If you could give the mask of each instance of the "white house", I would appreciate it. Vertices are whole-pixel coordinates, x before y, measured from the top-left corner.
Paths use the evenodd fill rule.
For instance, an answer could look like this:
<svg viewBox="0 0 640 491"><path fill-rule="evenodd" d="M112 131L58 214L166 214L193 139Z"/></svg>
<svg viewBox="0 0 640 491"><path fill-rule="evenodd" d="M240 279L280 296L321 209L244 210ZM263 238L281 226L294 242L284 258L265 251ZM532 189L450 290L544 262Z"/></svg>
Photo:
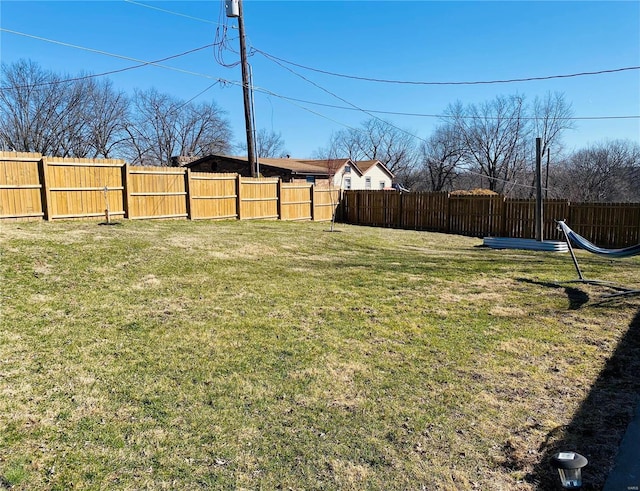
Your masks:
<svg viewBox="0 0 640 491"><path fill-rule="evenodd" d="M374 190L391 189L394 175L383 163L377 160L360 161L355 162L350 159L335 159L331 160L311 160L301 161L312 165L316 165L328 169L329 174L333 174L333 185L344 190Z"/></svg>
<svg viewBox="0 0 640 491"><path fill-rule="evenodd" d="M351 170L352 176L348 176L349 172L345 172L343 188L347 189L362 190L360 189L370 190L379 190L391 188L393 179L393 175L384 164L377 160L371 160L367 161L359 161L354 164L355 168ZM359 172L354 173L355 169Z"/></svg>
<svg viewBox="0 0 640 491"><path fill-rule="evenodd" d="M394 176L384 164L377 160L372 160L355 162L350 159L320 159L312 160L288 158L259 158L260 174L265 177L278 177L287 182L311 182L320 187L326 187L331 178L334 187L349 190L372 190L391 189L392 181ZM244 176L251 176L251 170L248 165L247 156L237 156L210 155L201 158L182 161L179 157L174 158L174 165L188 167L193 171L202 172L234 172Z"/></svg>

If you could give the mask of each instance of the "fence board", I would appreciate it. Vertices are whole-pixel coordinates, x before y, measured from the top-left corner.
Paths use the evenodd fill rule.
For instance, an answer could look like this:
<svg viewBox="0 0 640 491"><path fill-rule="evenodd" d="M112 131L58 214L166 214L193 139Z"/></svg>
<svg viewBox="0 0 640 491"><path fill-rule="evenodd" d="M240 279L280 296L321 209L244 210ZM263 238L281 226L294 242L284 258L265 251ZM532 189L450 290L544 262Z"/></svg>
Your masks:
<svg viewBox="0 0 640 491"><path fill-rule="evenodd" d="M11 154L0 159L0 219L12 219L17 220L40 219L45 215L42 208L41 191L42 187L40 183L39 170L39 159L21 160L13 160ZM15 159L20 159L19 154L15 152Z"/></svg>
<svg viewBox="0 0 640 491"><path fill-rule="evenodd" d="M239 193L240 199L240 215L242 219L278 219L278 179L260 178L240 178L239 183L240 189Z"/></svg>
<svg viewBox="0 0 640 491"><path fill-rule="evenodd" d="M502 235L502 221L504 201L503 196L483 196L451 196L449 199L449 232L463 235L480 237L485 236L498 236Z"/></svg>
<svg viewBox="0 0 640 491"><path fill-rule="evenodd" d="M125 162L116 160L46 158L43 163L46 176L46 182L48 201L48 219L91 218L104 216L106 208L114 216L124 215L123 202L122 167Z"/></svg>
<svg viewBox="0 0 640 491"><path fill-rule="evenodd" d="M330 221L332 220L340 201L340 197L341 191L336 188L321 188L313 187L313 221Z"/></svg>
<svg viewBox="0 0 640 491"><path fill-rule="evenodd" d="M129 206L129 218L134 219L169 218L188 218L187 210L185 176L186 169L181 169L154 167L130 167L128 175L128 193L130 197Z"/></svg>
<svg viewBox="0 0 640 491"><path fill-rule="evenodd" d="M444 192L436 193L411 193L403 195L403 211L402 218L403 228L407 228L419 230L427 230L439 232L444 232L448 231L448 221L449 217L448 208L448 193Z"/></svg>
<svg viewBox="0 0 640 491"><path fill-rule="evenodd" d="M640 243L640 205L624 203L579 203L571 205L569 225L574 230L588 240L603 247L616 248L626 247Z"/></svg>
<svg viewBox="0 0 640 491"><path fill-rule="evenodd" d="M308 220L312 219L313 193L313 184L281 184L280 191L280 211L279 215L281 220Z"/></svg>
<svg viewBox="0 0 640 491"><path fill-rule="evenodd" d="M200 173L192 172L190 182L190 191L192 199L191 208L191 219L226 219L238 217L237 208L237 189L236 191L237 178L237 174L222 174Z"/></svg>

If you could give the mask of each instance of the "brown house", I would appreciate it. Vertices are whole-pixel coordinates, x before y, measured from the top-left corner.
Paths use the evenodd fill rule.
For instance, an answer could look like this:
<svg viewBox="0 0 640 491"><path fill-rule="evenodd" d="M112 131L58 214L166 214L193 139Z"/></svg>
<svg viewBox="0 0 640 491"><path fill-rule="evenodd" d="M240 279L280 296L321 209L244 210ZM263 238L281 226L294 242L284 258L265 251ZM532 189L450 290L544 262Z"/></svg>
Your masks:
<svg viewBox="0 0 640 491"><path fill-rule="evenodd" d="M335 174L336 170L349 163L350 159L329 160L301 160L289 158L258 158L259 172L262 177L279 177L285 182L306 182L313 183L319 186L328 186L330 176ZM211 155L183 163L176 159L174 165L188 168L195 172L236 173L245 177L251 177L251 171L247 157L216 155Z"/></svg>

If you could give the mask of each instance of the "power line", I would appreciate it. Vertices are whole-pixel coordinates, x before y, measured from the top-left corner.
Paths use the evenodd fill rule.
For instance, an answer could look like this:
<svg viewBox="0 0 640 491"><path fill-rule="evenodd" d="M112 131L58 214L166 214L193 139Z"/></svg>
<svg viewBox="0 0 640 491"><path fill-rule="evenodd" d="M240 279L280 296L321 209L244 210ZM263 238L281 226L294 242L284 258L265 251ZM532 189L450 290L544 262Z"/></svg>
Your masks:
<svg viewBox="0 0 640 491"><path fill-rule="evenodd" d="M347 104L357 110L387 125L420 141L426 142L426 140L392 124L387 121L385 121L364 109L363 109L343 98L332 92L282 64L276 60L272 60L272 61L288 71L330 95Z"/></svg>
<svg viewBox="0 0 640 491"><path fill-rule="evenodd" d="M27 88L61 84L95 78L115 74L151 65L157 66L158 63L190 54L213 46L212 44L167 57L161 59L143 63L136 65L106 72L104 72L97 74L92 74L75 77L62 80L51 81L28 85L8 87L0 87L0 90L6 90Z"/></svg>
<svg viewBox="0 0 640 491"><path fill-rule="evenodd" d="M156 60L150 61L139 60L134 58L45 38L0 27L0 31L31 38L42 41L91 52L116 58L135 61L140 64L110 71L56 81L46 82L29 86L33 87L59 84L110 75L148 66L154 66L210 79L214 79L218 82L223 81L216 77L200 73L180 69L160 64L165 61L188 55L208 48L215 47L216 43L210 44ZM254 89L285 100L344 110L359 111L374 117L373 114L380 114L402 116L444 119L451 116L436 114L427 114L406 112L388 111L361 108L351 103L286 67L282 67L331 95L348 104L349 107L298 99L282 95L258 87ZM570 120L611 120L640 119L640 115L624 115L622 116L587 116L566 118ZM12 88L23 88L28 86L20 87L0 87L0 90L8 90ZM131 0L123 0L129 3L138 3ZM265 54L259 50L252 48L251 50ZM226 43L226 40L221 40L220 43ZM280 58L273 57L275 62ZM535 119L526 117L521 119ZM267 58L272 56L268 54ZM319 115L329 119L325 116Z"/></svg>
<svg viewBox="0 0 640 491"><path fill-rule="evenodd" d="M357 108L319 102L290 97L275 93L267 89L259 87L254 87L254 90L285 100L331 108L352 111L362 111ZM415 117L441 119L453 118L453 116L438 114L431 114L404 112L387 111L371 109L362 109L368 112L372 113L390 115ZM613 120L640 119L640 115L623 115L621 116L586 116L568 117L563 119L580 121L589 120ZM474 116L461 116L462 119L475 119L479 118L488 119L497 119L506 120L510 118L497 118ZM519 120L535 120L540 118L530 117L520 117Z"/></svg>
<svg viewBox="0 0 640 491"><path fill-rule="evenodd" d="M513 83L539 81L597 75L616 73L635 70L640 70L640 66L635 66L593 71L545 76L516 78L499 80L473 81L448 81L444 82L434 81L415 81L384 79L365 77L345 74L314 68L293 62L277 57L259 49L253 47L253 51L262 55L266 58L273 61L277 60L286 64L307 70L332 76L363 81L379 83L433 86L477 85L484 85Z"/></svg>
<svg viewBox="0 0 640 491"><path fill-rule="evenodd" d="M132 0L123 0L124 2L143 7L162 12L178 16L197 21L215 25L220 25L220 24L210 20L196 17L189 15L173 11L168 10L150 5Z"/></svg>
<svg viewBox="0 0 640 491"><path fill-rule="evenodd" d="M271 96L282 99L291 104L303 110L327 120L340 125L349 129L356 131L364 131L361 129L352 127L346 124L331 118L318 112L312 110L301 105L296 103L297 99L287 97L283 96L264 88L252 86L252 90ZM221 80L221 82L227 84L231 85L242 86L242 82L237 82L226 80ZM300 101L303 102L308 102L306 101Z"/></svg>
<svg viewBox="0 0 640 491"><path fill-rule="evenodd" d="M200 73L160 64L153 62L149 62L131 57L126 56L86 47L63 42L8 29L0 27L0 31L22 36L50 43L81 50L103 55L135 62L143 64L141 66L150 65L190 75L198 76L211 79L216 79L216 77ZM203 47L194 49L180 55L189 54L196 51L214 46L214 43Z"/></svg>

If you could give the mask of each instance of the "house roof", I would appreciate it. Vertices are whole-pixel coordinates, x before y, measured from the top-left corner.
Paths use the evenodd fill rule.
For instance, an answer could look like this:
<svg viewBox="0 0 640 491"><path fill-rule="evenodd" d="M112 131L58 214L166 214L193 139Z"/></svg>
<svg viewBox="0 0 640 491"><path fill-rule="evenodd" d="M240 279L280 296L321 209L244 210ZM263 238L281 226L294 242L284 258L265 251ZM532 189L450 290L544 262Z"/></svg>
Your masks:
<svg viewBox="0 0 640 491"><path fill-rule="evenodd" d="M259 164L290 171L294 174L324 176L328 177L331 171L336 171L345 165L351 165L353 169L361 175L364 174L377 165L381 167L392 179L395 175L381 162L377 160L368 160L355 162L348 158L330 159L305 159L283 158L258 158ZM200 162L213 158L217 158L231 160L241 164L248 164L248 158L244 156L211 155L185 164L183 166L190 167L196 165Z"/></svg>
<svg viewBox="0 0 640 491"><path fill-rule="evenodd" d="M351 165L359 174L363 174L362 173L356 164L348 158L343 158L339 159L325 159L303 160L300 161L302 162L325 169L333 171L333 173L337 172L339 169L345 165Z"/></svg>
<svg viewBox="0 0 640 491"><path fill-rule="evenodd" d="M394 175L383 163L378 160L368 160L366 161L358 161L357 166L359 167L363 174L367 172L372 168L378 165L393 179Z"/></svg>
<svg viewBox="0 0 640 491"><path fill-rule="evenodd" d="M283 169L291 172L295 174L323 176L327 176L328 173L326 165L323 167L311 164L306 161L288 158L258 158L259 164L275 168ZM244 156L210 155L189 163L184 166L189 167L198 165L202 161L214 159L223 159L237 162L235 163L248 165L248 158Z"/></svg>
<svg viewBox="0 0 640 491"><path fill-rule="evenodd" d="M379 165L392 179L394 175L383 163L378 160L353 161L350 159L332 159L330 160L308 160L302 161L327 168L329 163L334 169L338 169L344 165L349 164L361 175L365 174L372 168Z"/></svg>

